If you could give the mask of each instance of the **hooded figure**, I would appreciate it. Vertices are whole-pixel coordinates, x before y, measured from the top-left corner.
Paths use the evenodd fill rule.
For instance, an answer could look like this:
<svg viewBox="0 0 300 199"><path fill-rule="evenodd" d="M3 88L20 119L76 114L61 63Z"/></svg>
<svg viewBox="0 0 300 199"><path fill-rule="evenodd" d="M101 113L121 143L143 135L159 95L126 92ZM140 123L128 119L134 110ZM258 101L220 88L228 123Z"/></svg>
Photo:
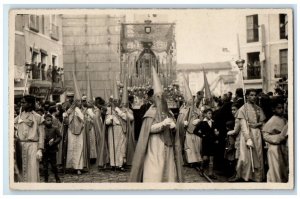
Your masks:
<svg viewBox="0 0 300 199"><path fill-rule="evenodd" d="M175 129L175 124L173 115L169 110L164 96L162 87L157 74L154 68L152 68L153 76L154 100L155 104L151 106L144 116L144 118L134 156L133 163L129 179L129 182L183 182L182 169L182 160L180 140L179 135Z"/></svg>
<svg viewBox="0 0 300 199"><path fill-rule="evenodd" d="M96 164L98 165L99 169L105 168L106 166L109 162L108 144L108 140L107 136L108 136L105 132L105 126L104 124L102 115L104 110L104 102L100 100L98 100L102 98L96 98L96 100L94 112L95 114L93 122L94 123L96 142L96 149L97 155ZM105 97L106 95L106 88L105 90Z"/></svg>
<svg viewBox="0 0 300 199"><path fill-rule="evenodd" d="M185 81L185 95L187 105L188 113L187 117L185 118L184 125L186 129L185 134L184 148L185 154L185 159L189 164L193 164L196 168L200 168L200 162L202 161L201 154L201 138L193 133L196 126L196 124L200 121L198 117L200 116L194 111L196 110L191 92L186 80Z"/></svg>
<svg viewBox="0 0 300 199"><path fill-rule="evenodd" d="M97 157L96 141L95 130L95 126L94 121L95 117L94 106L92 91L89 72L87 72L87 94L86 99L87 103L87 107L84 113L85 119L86 147L87 145L86 150L87 158L86 156L87 164L89 166L90 159L96 159Z"/></svg>
<svg viewBox="0 0 300 199"><path fill-rule="evenodd" d="M184 125L184 121L187 121L189 118L190 113L192 112L191 108L193 103L193 97L191 92L188 86L188 83L185 77L186 76L182 76L184 77L184 89L183 87L185 103L180 107L179 113L176 124L176 131L177 129L179 136L180 134L181 147L182 145L182 150L184 153L184 144L185 140L186 126ZM185 156L183 156L184 163L186 163L187 162L185 158Z"/></svg>
<svg viewBox="0 0 300 199"><path fill-rule="evenodd" d="M67 168L71 168L76 170L79 175L84 166L84 139L85 135L84 128L84 116L80 108L81 104L81 96L80 91L78 87L76 77L74 71L73 71L74 95L75 100L74 102L64 115L67 119L68 125L68 133L66 167Z"/></svg>
<svg viewBox="0 0 300 199"><path fill-rule="evenodd" d="M113 83L113 99L110 106L107 111L106 115L105 124L105 132L107 133L108 137L108 144L109 150L110 164L112 168L116 168L122 170L124 170L123 166L126 161L126 122L127 118L126 113L123 112L119 107L119 96L116 83L116 79Z"/></svg>
<svg viewBox="0 0 300 199"><path fill-rule="evenodd" d="M135 144L134 133L134 117L133 112L129 107L128 95L127 82L128 81L126 77L124 79L124 83L122 99L121 103L122 109L126 114L127 118L126 125L126 164L128 165L132 165L132 161L134 153L136 142Z"/></svg>

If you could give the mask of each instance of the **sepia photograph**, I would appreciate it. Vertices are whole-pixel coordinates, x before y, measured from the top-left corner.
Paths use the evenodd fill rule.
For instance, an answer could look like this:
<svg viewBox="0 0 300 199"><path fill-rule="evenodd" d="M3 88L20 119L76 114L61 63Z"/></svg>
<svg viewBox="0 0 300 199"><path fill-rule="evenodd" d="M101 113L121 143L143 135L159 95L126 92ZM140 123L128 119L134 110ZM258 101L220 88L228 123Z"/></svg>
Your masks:
<svg viewBox="0 0 300 199"><path fill-rule="evenodd" d="M224 189L293 189L295 177L294 156L294 29L293 9L181 9L11 9L9 15L9 177L10 190L123 190L171 189L181 190Z"/></svg>

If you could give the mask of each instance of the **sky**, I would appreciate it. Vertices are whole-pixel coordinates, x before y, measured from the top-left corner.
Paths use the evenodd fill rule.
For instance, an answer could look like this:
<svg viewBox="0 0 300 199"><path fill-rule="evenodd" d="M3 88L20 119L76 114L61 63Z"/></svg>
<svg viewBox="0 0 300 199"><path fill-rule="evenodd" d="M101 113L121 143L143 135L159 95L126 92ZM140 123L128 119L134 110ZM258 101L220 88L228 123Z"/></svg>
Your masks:
<svg viewBox="0 0 300 199"><path fill-rule="evenodd" d="M218 10L205 11L186 12L179 12L176 16L176 33L177 63L203 63L224 61L228 61L237 56L237 27L239 22L238 17L238 13ZM229 49L224 53L223 48Z"/></svg>

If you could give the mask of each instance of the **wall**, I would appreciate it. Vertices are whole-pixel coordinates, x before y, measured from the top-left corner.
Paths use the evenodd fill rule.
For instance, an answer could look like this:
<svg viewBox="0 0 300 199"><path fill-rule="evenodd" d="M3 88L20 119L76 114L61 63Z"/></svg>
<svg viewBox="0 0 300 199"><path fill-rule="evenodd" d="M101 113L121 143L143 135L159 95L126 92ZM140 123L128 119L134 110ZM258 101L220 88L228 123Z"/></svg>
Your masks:
<svg viewBox="0 0 300 199"><path fill-rule="evenodd" d="M230 84L224 85L222 81L217 81L221 75L228 75L230 71L226 70L219 70L217 71L206 71L206 75L211 91L215 96L219 96L229 91L233 92L234 94L236 87L237 89L236 84ZM204 87L204 79L202 70L198 70L200 71L190 72L185 72L187 73L181 72L177 72L177 80L180 86L180 90L183 90L183 75L185 75L189 83L189 86L193 95L197 95L195 94ZM236 83L238 80L238 76L236 76Z"/></svg>
<svg viewBox="0 0 300 199"><path fill-rule="evenodd" d="M40 14L39 32L35 32L29 29L29 15L17 15L15 19L15 57L14 61L15 69L15 76L21 76L20 82L15 82L15 90L23 89L25 76L25 62L31 62L31 52L30 47L33 47L38 50L42 49L46 51L48 55L46 59L46 70L47 70L52 61L52 55L57 56L57 67L63 67L62 39L61 24L62 26L62 19L60 15L56 15L56 23L59 27L59 41L53 40L50 36L50 15L44 15L44 31L42 31L42 17ZM39 63L41 60L41 55L40 51L37 59ZM30 87L30 79L27 86ZM16 74L18 70L21 74Z"/></svg>
<svg viewBox="0 0 300 199"><path fill-rule="evenodd" d="M264 70L266 78L263 83L262 79L252 80L245 80L245 84L246 88L258 88L262 89L264 83L266 91L274 91L275 83L279 79L275 77L275 64L279 68L280 63L279 56L279 49L287 49L288 45L288 40L284 39L280 39L279 26L279 14L258 14L258 24L261 26L263 23L265 27L265 55L266 59L264 63L265 71ZM244 67L244 77L247 77L247 53L254 52L262 52L262 36L261 27L259 30L259 41L257 42L247 43L246 24L246 16L252 15L257 13L247 13L247 15L243 14L240 17L241 22L238 29L242 31L239 32L240 49L241 53L241 58L246 60Z"/></svg>
<svg viewBox="0 0 300 199"><path fill-rule="evenodd" d="M72 72L74 69L82 95L86 93L87 84L86 79L86 74L88 70L90 73L90 78L94 97L101 96L103 97L105 88L109 92L110 92L112 80L114 76L118 77L120 70L120 58L119 54L120 34L120 23L125 21L125 16L93 15L64 15L62 24L63 32L63 49L65 76L65 84L67 88L71 90L73 89ZM111 45L107 45L110 37Z"/></svg>

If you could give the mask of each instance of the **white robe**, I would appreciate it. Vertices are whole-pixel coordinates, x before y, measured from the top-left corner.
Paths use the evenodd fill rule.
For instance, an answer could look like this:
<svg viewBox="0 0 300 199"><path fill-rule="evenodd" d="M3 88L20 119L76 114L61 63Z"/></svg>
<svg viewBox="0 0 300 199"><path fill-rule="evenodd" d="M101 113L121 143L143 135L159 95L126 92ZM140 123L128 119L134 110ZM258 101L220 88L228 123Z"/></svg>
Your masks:
<svg viewBox="0 0 300 199"><path fill-rule="evenodd" d="M21 174L23 182L40 182L39 167L39 162L36 156L38 149L44 149L44 144L45 134L44 129L43 120L41 116L34 112L22 112L21 115L15 118L15 126L17 130L17 136L21 141L22 159L22 163ZM30 128L24 121L32 121L33 124Z"/></svg>
<svg viewBox="0 0 300 199"><path fill-rule="evenodd" d="M265 125L263 129L263 137L264 139L267 143L268 151L267 155L268 159L268 163L269 169L267 173L267 181L270 182L287 182L288 180L288 175L289 171L288 164L288 156L287 147L285 142L287 141L286 132L287 129L286 120L282 118L277 116L273 116ZM279 133L274 133L275 129Z"/></svg>
<svg viewBox="0 0 300 199"><path fill-rule="evenodd" d="M126 135L121 125L120 117L115 116L117 114L114 110L112 115L110 109L107 114L108 115L106 118L105 124L108 125L108 139L109 149L110 165L113 166L122 167L126 160ZM122 119L126 120L126 114L124 113L120 115ZM113 125L111 125L111 115L113 119Z"/></svg>
<svg viewBox="0 0 300 199"><path fill-rule="evenodd" d="M74 169L79 170L83 169L83 130L84 130L83 125L83 116L79 108L76 107L75 111L69 113L69 117L68 138L67 157L66 164L66 168L70 168ZM80 131L81 133L77 135L73 133L76 131Z"/></svg>
<svg viewBox="0 0 300 199"><path fill-rule="evenodd" d="M163 182L163 180L170 182L176 182L177 178L176 173L176 166L174 156L174 151L172 146L166 146L164 142L162 141L161 137L163 132L161 125L157 125L153 124L151 128L147 150L144 163L143 178L143 182ZM168 173L164 173L165 170Z"/></svg>

